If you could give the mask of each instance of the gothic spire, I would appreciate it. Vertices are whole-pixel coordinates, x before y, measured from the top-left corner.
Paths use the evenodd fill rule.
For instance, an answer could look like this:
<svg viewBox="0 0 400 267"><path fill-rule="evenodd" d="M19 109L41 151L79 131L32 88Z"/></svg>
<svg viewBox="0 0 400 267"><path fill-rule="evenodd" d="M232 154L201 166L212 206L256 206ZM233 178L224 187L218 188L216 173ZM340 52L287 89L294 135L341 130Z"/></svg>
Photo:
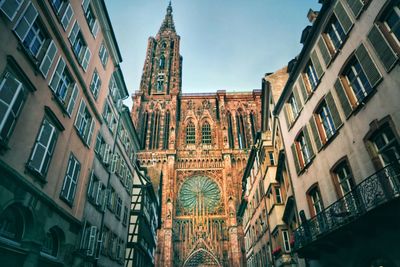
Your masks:
<svg viewBox="0 0 400 267"><path fill-rule="evenodd" d="M159 30L159 33L161 33L165 31L166 30L170 30L173 32L175 32L175 28L172 13L172 5L170 0L168 7L167 8L167 12L165 16L164 20Z"/></svg>

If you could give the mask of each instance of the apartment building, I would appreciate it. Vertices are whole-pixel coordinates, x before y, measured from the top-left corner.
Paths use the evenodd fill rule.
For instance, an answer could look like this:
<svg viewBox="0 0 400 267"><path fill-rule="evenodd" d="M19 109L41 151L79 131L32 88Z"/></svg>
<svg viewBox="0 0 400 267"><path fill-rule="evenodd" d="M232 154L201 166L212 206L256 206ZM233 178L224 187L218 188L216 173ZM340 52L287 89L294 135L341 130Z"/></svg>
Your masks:
<svg viewBox="0 0 400 267"><path fill-rule="evenodd" d="M262 106L261 113L262 117L261 130L258 134L254 145L252 149L244 172L242 184L243 184L242 201L237 216L242 219L242 225L244 233L244 239L245 257L247 261L247 266L303 266L292 249L293 245L293 231L297 225L296 208L294 204L293 192L286 164L286 159L278 120L272 116L272 111L288 79L287 66L273 73L269 73L262 79Z"/></svg>
<svg viewBox="0 0 400 267"><path fill-rule="evenodd" d="M119 65L122 59L103 0L65 1L31 1L1 0L0 5L0 168L0 258L5 266L88 266L96 264L100 266L118 266L123 265L134 173L133 124L121 115L124 111L120 110L119 99L127 98L128 94Z"/></svg>
<svg viewBox="0 0 400 267"><path fill-rule="evenodd" d="M400 80L398 58L400 47L400 1L335 0L323 2L319 15L312 11L313 25L306 28L302 35L303 47L296 61L292 63L289 79L274 110L279 119L296 201L301 224L294 232L294 250L307 260L310 266L398 266L400 262L398 251L399 229L399 217L400 173L399 162L400 156L399 133L400 127L399 88Z"/></svg>

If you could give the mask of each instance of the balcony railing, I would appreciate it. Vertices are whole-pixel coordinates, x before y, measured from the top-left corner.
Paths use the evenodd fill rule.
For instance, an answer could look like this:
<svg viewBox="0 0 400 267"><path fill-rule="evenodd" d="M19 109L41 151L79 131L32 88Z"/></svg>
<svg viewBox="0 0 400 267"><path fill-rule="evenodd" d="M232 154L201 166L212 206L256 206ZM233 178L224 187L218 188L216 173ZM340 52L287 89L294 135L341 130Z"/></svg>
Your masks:
<svg viewBox="0 0 400 267"><path fill-rule="evenodd" d="M304 247L308 244L337 229L359 218L366 213L391 200L400 197L400 165L398 161L389 165L363 180L354 189L312 218L308 220L295 230L294 234L295 240L294 250L298 250Z"/></svg>

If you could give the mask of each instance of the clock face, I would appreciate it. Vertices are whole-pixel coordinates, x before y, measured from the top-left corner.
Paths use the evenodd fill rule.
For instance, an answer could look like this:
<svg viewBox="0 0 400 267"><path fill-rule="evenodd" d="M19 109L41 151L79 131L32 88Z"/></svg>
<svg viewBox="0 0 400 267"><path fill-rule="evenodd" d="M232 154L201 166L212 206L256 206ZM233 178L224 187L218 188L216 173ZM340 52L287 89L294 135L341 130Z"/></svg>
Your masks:
<svg viewBox="0 0 400 267"><path fill-rule="evenodd" d="M209 178L205 176L193 176L185 181L182 185L179 194L179 199L182 205L187 212L192 212L196 207L201 206L205 206L208 212L213 212L219 204L221 197L220 190L216 182Z"/></svg>

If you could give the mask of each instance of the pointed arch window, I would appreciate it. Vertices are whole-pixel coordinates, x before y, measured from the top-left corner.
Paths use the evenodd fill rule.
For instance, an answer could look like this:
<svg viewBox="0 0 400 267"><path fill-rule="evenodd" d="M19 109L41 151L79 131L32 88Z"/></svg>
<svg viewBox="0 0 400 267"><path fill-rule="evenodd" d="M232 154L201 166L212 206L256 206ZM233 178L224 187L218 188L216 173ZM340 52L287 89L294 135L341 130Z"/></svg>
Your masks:
<svg viewBox="0 0 400 267"><path fill-rule="evenodd" d="M211 127L209 123L207 122L205 122L202 126L202 144L207 144L207 145L211 144L212 140L211 133Z"/></svg>
<svg viewBox="0 0 400 267"><path fill-rule="evenodd" d="M251 112L250 114L251 130L253 142L255 142L257 130L255 129L257 129L256 118L254 112Z"/></svg>
<svg viewBox="0 0 400 267"><path fill-rule="evenodd" d="M164 77L163 75L159 75L157 79L157 92L161 92L163 91L164 81Z"/></svg>
<svg viewBox="0 0 400 267"><path fill-rule="evenodd" d="M159 135L160 129L160 111L156 110L158 111L152 113L151 120L151 124L149 140L149 149L158 149L159 147L160 133Z"/></svg>
<svg viewBox="0 0 400 267"><path fill-rule="evenodd" d="M243 149L248 147L248 143L246 134L245 121L244 116L239 112L236 116L237 135L239 145L239 149Z"/></svg>
<svg viewBox="0 0 400 267"><path fill-rule="evenodd" d="M228 134L229 148L233 149L234 147L234 140L233 129L232 116L229 112L227 115L228 125Z"/></svg>
<svg viewBox="0 0 400 267"><path fill-rule="evenodd" d="M165 115L164 122L164 128L163 145L163 149L168 149L169 132L170 117L170 113L168 110Z"/></svg>
<svg viewBox="0 0 400 267"><path fill-rule="evenodd" d="M143 114L142 119L142 121L143 123L141 127L141 136L140 134L141 140L141 149L144 149L145 147L147 134L148 124L148 113L147 111Z"/></svg>
<svg viewBox="0 0 400 267"><path fill-rule="evenodd" d="M194 126L193 122L189 122L187 126L186 127L186 144L195 144L195 124Z"/></svg>

